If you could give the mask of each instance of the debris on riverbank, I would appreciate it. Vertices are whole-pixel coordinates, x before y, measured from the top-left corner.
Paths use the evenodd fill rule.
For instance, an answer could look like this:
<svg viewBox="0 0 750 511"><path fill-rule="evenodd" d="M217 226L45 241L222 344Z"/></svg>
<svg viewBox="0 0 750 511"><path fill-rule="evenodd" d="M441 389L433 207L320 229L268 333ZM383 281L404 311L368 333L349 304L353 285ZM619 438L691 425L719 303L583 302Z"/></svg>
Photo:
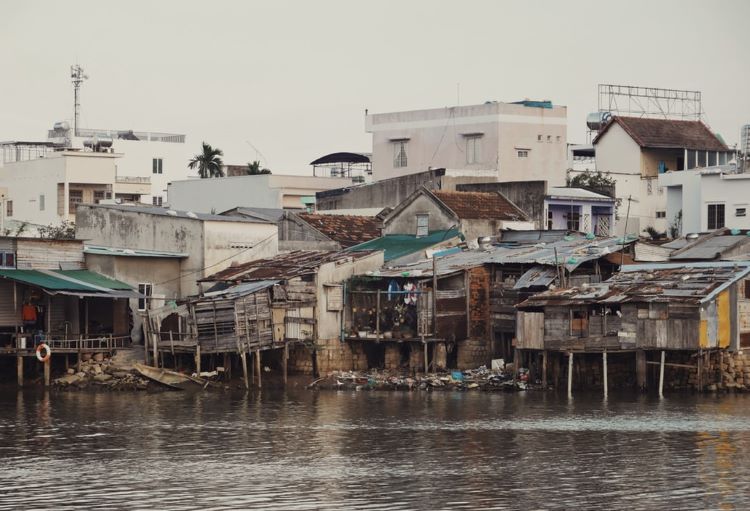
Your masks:
<svg viewBox="0 0 750 511"><path fill-rule="evenodd" d="M75 388L82 389L90 386L103 388L111 390L149 390L149 380L139 375L132 366L117 364L110 358L100 353L81 361L80 370L69 368L66 375L54 380L54 386L61 388Z"/></svg>
<svg viewBox="0 0 750 511"><path fill-rule="evenodd" d="M456 370L436 373L410 375L384 371L359 372L355 371L335 371L324 377L319 378L308 385L308 389L345 390L416 390L439 391L468 391L472 390L493 391L521 391L539 388L528 382L528 371L522 368L515 372L511 363L504 368L491 370L484 366L473 369L461 371Z"/></svg>

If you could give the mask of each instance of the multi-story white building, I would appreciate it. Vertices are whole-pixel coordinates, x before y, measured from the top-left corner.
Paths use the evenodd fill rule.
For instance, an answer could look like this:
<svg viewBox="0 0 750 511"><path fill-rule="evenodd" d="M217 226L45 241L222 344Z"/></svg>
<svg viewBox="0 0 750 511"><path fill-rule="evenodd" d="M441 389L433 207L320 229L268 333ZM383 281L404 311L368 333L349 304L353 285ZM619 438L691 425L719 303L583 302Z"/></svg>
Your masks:
<svg viewBox="0 0 750 511"><path fill-rule="evenodd" d="M141 179L131 178L125 179L117 174L117 163L121 158L121 154L67 150L48 153L46 156L7 163L0 169L0 187L7 189L3 202L5 219L39 226L56 225L63 221L75 221L76 207L82 203L96 203L108 199L119 199L124 202L138 202L140 198L150 193L151 189L148 177Z"/></svg>
<svg viewBox="0 0 750 511"><path fill-rule="evenodd" d="M190 159L201 148L188 148L185 142L185 135L153 132L137 132L130 130L106 130L79 128L75 135L67 123L61 122L48 132L48 141L61 146L81 149L98 145L121 155L116 164L116 176L122 181L149 181L150 191L142 197L142 201L154 205L167 204L167 184L172 181L186 179L191 173L187 166Z"/></svg>
<svg viewBox="0 0 750 511"><path fill-rule="evenodd" d="M546 180L553 186L564 185L567 165L567 109L547 101L526 101L512 103L488 102L484 104L366 115L366 131L373 135L372 170L375 181L423 172L431 168L492 171L499 181Z"/></svg>
<svg viewBox="0 0 750 511"><path fill-rule="evenodd" d="M733 158L733 152L703 122L679 120L615 116L600 130L593 142L595 148L596 170L614 179L616 183L616 195L620 202L617 233L639 234L649 227L665 233L673 220L667 210L667 199L658 179L665 172L707 167L726 163ZM577 173L574 167L570 172L572 178Z"/></svg>

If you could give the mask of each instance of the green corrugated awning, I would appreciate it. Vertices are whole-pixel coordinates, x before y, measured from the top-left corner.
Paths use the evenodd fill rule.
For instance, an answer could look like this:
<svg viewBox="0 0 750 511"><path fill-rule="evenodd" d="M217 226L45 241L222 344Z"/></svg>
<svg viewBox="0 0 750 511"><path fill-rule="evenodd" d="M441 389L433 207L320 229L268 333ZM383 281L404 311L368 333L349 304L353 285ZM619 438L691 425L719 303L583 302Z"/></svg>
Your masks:
<svg viewBox="0 0 750 511"><path fill-rule="evenodd" d="M140 296L129 285L122 282L88 270L42 270L4 269L0 272L0 278L5 278L17 282L42 289L50 294L68 294L80 296L97 296L113 298L136 297Z"/></svg>
<svg viewBox="0 0 750 511"><path fill-rule="evenodd" d="M419 251L428 249L432 246L460 235L462 234L456 229L435 231L426 236L418 237L414 235L406 235L400 234L392 235L388 235L365 242L348 249L352 251L373 250L380 250L384 251L384 260L387 261L399 258Z"/></svg>

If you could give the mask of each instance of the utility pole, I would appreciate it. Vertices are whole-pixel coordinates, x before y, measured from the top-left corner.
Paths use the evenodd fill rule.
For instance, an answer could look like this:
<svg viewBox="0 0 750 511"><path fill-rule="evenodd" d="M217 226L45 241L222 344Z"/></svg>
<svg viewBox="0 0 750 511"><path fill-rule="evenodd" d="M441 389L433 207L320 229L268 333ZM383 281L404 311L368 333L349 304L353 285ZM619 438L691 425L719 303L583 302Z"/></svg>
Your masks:
<svg viewBox="0 0 750 511"><path fill-rule="evenodd" d="M624 255L625 243L627 235L628 222L629 218L630 207L632 199L632 195L629 195L627 201L628 199L628 205L626 215L625 225L623 234L622 239L621 260L620 269L621 270L624 263Z"/></svg>
<svg viewBox="0 0 750 511"><path fill-rule="evenodd" d="M71 79L74 89L74 108L73 131L73 136L78 136L80 109L80 98L79 100L80 86L84 80L88 79L88 75L85 74L83 68L77 64L72 66L71 67Z"/></svg>

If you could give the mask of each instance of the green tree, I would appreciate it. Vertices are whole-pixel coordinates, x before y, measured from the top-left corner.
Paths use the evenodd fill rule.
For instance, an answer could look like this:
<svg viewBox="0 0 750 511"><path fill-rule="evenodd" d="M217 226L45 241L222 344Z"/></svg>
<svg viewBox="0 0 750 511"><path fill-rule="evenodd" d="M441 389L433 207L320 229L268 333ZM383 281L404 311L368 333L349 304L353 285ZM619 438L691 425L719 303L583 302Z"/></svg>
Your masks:
<svg viewBox="0 0 750 511"><path fill-rule="evenodd" d="M202 142L202 153L194 156L190 161L188 166L191 170L197 168L200 178L219 177L224 177L222 155L223 157L223 151L204 142Z"/></svg>
<svg viewBox="0 0 750 511"><path fill-rule="evenodd" d="M38 227L38 231L40 238L61 240L66 239L75 239L75 225L71 221L63 220L60 224L56 225L51 224L47 226Z"/></svg>
<svg viewBox="0 0 750 511"><path fill-rule="evenodd" d="M256 160L251 163L249 161L247 164L248 169L247 170L247 175L254 175L271 174L271 170L267 168L261 166L261 162Z"/></svg>

